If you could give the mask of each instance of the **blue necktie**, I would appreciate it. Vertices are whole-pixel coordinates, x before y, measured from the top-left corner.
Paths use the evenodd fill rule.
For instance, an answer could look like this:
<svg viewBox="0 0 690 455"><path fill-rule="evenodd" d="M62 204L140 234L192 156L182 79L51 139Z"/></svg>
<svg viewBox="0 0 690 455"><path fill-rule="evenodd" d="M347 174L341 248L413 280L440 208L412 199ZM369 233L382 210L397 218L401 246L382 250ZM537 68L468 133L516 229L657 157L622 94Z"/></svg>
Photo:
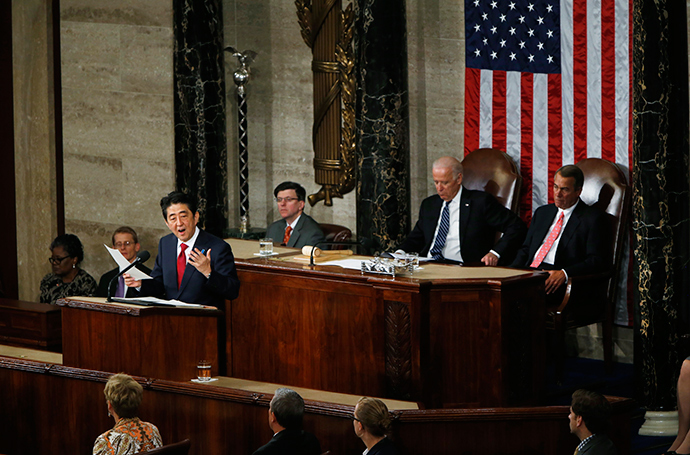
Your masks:
<svg viewBox="0 0 690 455"><path fill-rule="evenodd" d="M449 231L450 220L449 211L449 202L445 202L443 208L440 222L436 238L433 246L430 252L434 260L439 260L443 259L442 251L446 241L447 235Z"/></svg>

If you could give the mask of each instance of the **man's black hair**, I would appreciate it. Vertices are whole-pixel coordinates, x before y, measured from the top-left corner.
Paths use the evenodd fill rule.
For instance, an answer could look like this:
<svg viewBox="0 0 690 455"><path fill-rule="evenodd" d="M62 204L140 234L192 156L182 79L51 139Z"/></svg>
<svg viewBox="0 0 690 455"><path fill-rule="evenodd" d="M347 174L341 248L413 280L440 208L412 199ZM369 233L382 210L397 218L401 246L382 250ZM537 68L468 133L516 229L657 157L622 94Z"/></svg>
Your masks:
<svg viewBox="0 0 690 455"><path fill-rule="evenodd" d="M195 200L191 197L185 193L174 191L168 194L161 199L160 205L164 219L167 221L167 210L171 205L178 204L186 204L193 216L197 211L197 205Z"/></svg>

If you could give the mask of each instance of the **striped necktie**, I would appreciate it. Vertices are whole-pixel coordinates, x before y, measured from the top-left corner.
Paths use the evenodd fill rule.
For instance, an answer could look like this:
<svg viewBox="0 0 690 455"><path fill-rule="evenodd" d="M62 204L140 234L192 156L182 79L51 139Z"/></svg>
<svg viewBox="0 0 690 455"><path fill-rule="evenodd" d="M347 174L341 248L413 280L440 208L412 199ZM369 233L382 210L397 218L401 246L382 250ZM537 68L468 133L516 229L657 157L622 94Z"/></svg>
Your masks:
<svg viewBox="0 0 690 455"><path fill-rule="evenodd" d="M442 251L444 247L449 230L450 222L449 207L449 203L450 202L446 201L443 208L436 238L433 246L430 252L434 260L439 260L443 259Z"/></svg>

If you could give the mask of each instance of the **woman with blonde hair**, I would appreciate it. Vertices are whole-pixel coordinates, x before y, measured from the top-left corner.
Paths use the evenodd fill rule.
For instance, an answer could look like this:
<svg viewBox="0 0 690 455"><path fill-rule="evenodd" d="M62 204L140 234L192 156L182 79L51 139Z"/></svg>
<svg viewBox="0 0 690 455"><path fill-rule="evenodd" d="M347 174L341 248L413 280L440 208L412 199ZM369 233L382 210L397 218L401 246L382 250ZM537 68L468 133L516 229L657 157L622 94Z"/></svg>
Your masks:
<svg viewBox="0 0 690 455"><path fill-rule="evenodd" d="M390 432L391 422L387 406L380 399L363 397L358 402L355 408L353 416L353 424L356 435L364 442L366 449L362 455L397 455L398 451L395 446L387 436Z"/></svg>
<svg viewBox="0 0 690 455"><path fill-rule="evenodd" d="M108 410L108 415L113 417L115 424L113 428L100 435L95 441L93 449L93 455L128 455L150 450L162 446L161 436L156 426L150 423L141 421L136 415L143 396L143 387L130 376L122 373L118 373L110 377L105 386L104 393Z"/></svg>

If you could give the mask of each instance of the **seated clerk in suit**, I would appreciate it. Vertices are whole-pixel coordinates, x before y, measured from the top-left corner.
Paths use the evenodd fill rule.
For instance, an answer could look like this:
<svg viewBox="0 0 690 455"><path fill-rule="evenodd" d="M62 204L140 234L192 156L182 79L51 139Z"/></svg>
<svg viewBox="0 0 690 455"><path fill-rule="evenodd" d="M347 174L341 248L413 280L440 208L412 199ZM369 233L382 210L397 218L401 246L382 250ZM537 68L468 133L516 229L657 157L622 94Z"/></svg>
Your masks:
<svg viewBox="0 0 690 455"><path fill-rule="evenodd" d="M569 417L569 425L571 433L577 436L581 441L575 450L575 454L606 455L617 455L617 450L605 432L609 426L610 405L607 399L602 395L596 392L579 389L573 393Z"/></svg>
<svg viewBox="0 0 690 455"><path fill-rule="evenodd" d="M432 174L437 194L427 198L422 202L417 223L404 242L398 246L398 251L417 252L422 257L427 257L439 262L458 263L481 263L485 265L510 264L515 254L525 237L527 229L523 221L515 214L503 206L491 195L482 191L470 190L462 187L463 171L460 161L452 157L441 157L433 164ZM495 242L497 232L504 233L499 241Z"/></svg>
<svg viewBox="0 0 690 455"><path fill-rule="evenodd" d="M318 439L312 434L302 430L302 423L304 411L304 401L298 393L290 389L280 388L275 391L269 407L268 414L269 427L274 434L269 442L255 451L253 455L318 455L322 453Z"/></svg>
<svg viewBox="0 0 690 455"><path fill-rule="evenodd" d="M273 239L275 243L279 242L283 246L301 248L307 245L313 246L318 242L325 240L324 235L316 221L308 215L304 214L306 191L299 183L287 181L278 185L274 191L275 200L282 219L273 223L268 227L266 236Z"/></svg>
<svg viewBox="0 0 690 455"><path fill-rule="evenodd" d="M112 245L131 263L135 260L141 247L137 234L133 229L127 226L122 226L115 230L112 236ZM110 295L114 297L133 297L137 294L135 289L125 286L123 277L122 276L111 284ZM101 276L96 293L97 297L108 297L108 286L110 282L121 270L118 266ZM150 276L152 270L142 264L137 264L136 268Z"/></svg>
<svg viewBox="0 0 690 455"><path fill-rule="evenodd" d="M519 268L530 267L548 271L549 275L546 281L547 304L554 304L561 300L568 277L598 273L606 270L609 265L605 258L610 250L610 231L603 212L582 202L579 198L584 181L584 175L579 167L572 165L565 165L555 173L553 188L555 203L540 207L534 213L527 236L512 265Z"/></svg>
<svg viewBox="0 0 690 455"><path fill-rule="evenodd" d="M160 205L166 224L172 233L162 238L159 243L158 254L149 280L135 280L128 274L124 274L126 286L140 289L140 296L153 296L222 308L226 299L231 300L237 298L240 285L231 248L225 241L206 232L197 227L199 216L196 203L188 194L172 192L161 199Z"/></svg>

